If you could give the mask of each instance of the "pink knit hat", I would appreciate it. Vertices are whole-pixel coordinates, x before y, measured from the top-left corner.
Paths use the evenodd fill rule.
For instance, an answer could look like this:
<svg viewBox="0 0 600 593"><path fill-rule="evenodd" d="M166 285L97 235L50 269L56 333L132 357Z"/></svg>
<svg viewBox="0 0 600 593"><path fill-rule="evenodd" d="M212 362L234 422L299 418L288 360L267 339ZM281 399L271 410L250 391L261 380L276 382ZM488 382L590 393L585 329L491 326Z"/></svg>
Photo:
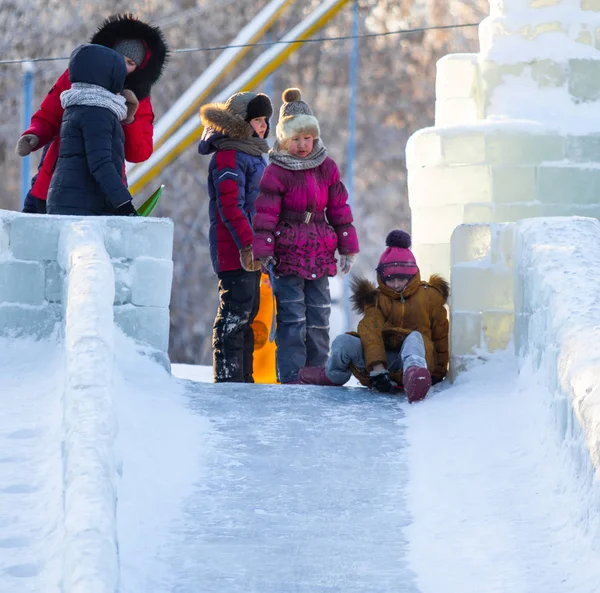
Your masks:
<svg viewBox="0 0 600 593"><path fill-rule="evenodd" d="M419 270L414 255L410 250L411 242L411 238L409 234L401 230L394 230L387 235L386 242L387 248L382 255L376 270L380 277L386 280L393 277L412 278Z"/></svg>

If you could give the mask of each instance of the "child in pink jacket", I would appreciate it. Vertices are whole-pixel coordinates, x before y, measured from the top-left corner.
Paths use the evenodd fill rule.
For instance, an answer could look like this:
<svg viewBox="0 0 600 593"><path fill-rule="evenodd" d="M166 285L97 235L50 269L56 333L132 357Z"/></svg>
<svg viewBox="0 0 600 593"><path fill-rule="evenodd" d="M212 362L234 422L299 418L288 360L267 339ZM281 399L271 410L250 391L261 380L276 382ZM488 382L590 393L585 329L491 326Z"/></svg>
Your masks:
<svg viewBox="0 0 600 593"><path fill-rule="evenodd" d="M335 256L336 248L340 254L339 265L342 272L348 273L359 250L358 241L346 190L340 179L339 170L321 141L319 125L308 104L302 100L299 89L289 89L284 92L277 128L277 140L269 153L270 163L262 177L254 222L254 254L267 270L271 265L275 275L273 288L277 301L277 370L280 383L299 383L302 368L324 366L329 354L329 319L331 302L328 277L336 274L338 261Z"/></svg>

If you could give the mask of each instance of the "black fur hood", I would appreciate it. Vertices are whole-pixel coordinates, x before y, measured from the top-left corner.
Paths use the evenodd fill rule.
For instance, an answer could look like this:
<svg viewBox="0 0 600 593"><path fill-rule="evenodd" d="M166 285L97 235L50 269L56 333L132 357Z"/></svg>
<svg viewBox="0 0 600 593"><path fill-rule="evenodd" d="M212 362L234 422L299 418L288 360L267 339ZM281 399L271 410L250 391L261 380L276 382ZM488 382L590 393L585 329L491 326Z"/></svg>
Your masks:
<svg viewBox="0 0 600 593"><path fill-rule="evenodd" d="M160 29L136 18L131 14L118 14L109 17L102 23L91 39L91 43L113 48L118 41L125 39L139 39L145 44L147 51L145 62L126 78L126 87L134 92L139 100L150 95L152 86L159 80L168 59L168 48Z"/></svg>

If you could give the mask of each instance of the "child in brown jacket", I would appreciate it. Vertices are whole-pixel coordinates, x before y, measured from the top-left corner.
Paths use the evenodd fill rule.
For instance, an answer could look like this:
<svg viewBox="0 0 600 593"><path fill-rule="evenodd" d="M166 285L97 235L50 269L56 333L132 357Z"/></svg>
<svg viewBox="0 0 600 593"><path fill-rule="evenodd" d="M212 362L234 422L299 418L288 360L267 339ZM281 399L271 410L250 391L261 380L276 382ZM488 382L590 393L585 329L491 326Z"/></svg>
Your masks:
<svg viewBox="0 0 600 593"><path fill-rule="evenodd" d="M353 373L363 385L382 392L392 392L402 383L410 403L423 400L432 384L442 381L446 375L448 363L448 320L445 304L449 294L449 284L439 276L433 274L428 282L422 281L414 256L410 249L411 237L403 231L394 230L386 238L387 248L382 255L377 268L378 286L365 279L354 279L352 300L356 310L364 314L355 333L339 335L333 342L331 353L325 368L305 367L299 377L303 383L323 385L344 385Z"/></svg>

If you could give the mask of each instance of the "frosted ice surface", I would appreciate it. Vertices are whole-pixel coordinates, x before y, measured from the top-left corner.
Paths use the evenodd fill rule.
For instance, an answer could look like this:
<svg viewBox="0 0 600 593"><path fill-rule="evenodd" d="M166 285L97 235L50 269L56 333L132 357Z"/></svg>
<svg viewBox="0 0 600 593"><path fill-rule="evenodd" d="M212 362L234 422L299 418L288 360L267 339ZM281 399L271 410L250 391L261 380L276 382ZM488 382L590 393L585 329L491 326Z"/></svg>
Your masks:
<svg viewBox="0 0 600 593"><path fill-rule="evenodd" d="M8 220L0 219L0 255L4 254L8 251L9 247L10 237L10 224Z"/></svg>
<svg viewBox="0 0 600 593"><path fill-rule="evenodd" d="M492 233L492 239L491 260L492 264L503 264L510 268L513 264L515 246L514 248L515 232L515 224L497 224L493 224Z"/></svg>
<svg viewBox="0 0 600 593"><path fill-rule="evenodd" d="M56 260L60 230L64 226L63 219L42 215L28 215L15 216L10 222L10 248L15 258L29 260Z"/></svg>
<svg viewBox="0 0 600 593"><path fill-rule="evenodd" d="M471 132L473 133L461 132L463 133L450 134L446 133L442 135L442 155L445 162L451 165L460 165L464 164L471 165L479 164L485 162L486 154L486 135L482 132Z"/></svg>
<svg viewBox="0 0 600 593"><path fill-rule="evenodd" d="M169 317L169 309L165 307L139 307L129 304L114 307L115 322L123 331L127 335L132 337L142 343L153 347L159 350L166 351L168 347L170 318Z"/></svg>
<svg viewBox="0 0 600 593"><path fill-rule="evenodd" d="M117 261L113 260L112 262L115 279L115 297L114 304L119 305L131 303L131 290L132 280L131 263L126 261Z"/></svg>
<svg viewBox="0 0 600 593"><path fill-rule="evenodd" d="M415 243L421 242L430 244L441 243L449 243L451 235L455 227L462 223L463 219L463 205L450 205L439 207L411 207L411 222L412 238Z"/></svg>
<svg viewBox="0 0 600 593"><path fill-rule="evenodd" d="M450 325L451 339L451 351L453 356L462 356L472 354L474 348L480 347L482 335L482 314L474 312L465 312L456 310L450 305L451 321Z"/></svg>
<svg viewBox="0 0 600 593"><path fill-rule="evenodd" d="M469 203L464 206L463 222L468 224L473 223L489 223L495 221L495 213L496 205L492 203Z"/></svg>
<svg viewBox="0 0 600 593"><path fill-rule="evenodd" d="M62 293L65 276L57 261L46 262L45 271L46 284L45 293L45 297L48 302L62 303L63 297Z"/></svg>
<svg viewBox="0 0 600 593"><path fill-rule="evenodd" d="M475 88L477 84L478 74L477 54L451 54L442 58L437 62L436 69L436 100L444 100L458 98L472 99Z"/></svg>
<svg viewBox="0 0 600 593"><path fill-rule="evenodd" d="M513 273L502 266L492 267L474 264L467 264L452 266L452 291L450 299L450 306L452 310L461 311L482 312L489 309L514 311L513 295Z"/></svg>
<svg viewBox="0 0 600 593"><path fill-rule="evenodd" d="M531 65L531 75L533 80L541 87L560 87L566 83L568 72L566 64L557 62L549 59L542 59L540 60L535 60Z"/></svg>
<svg viewBox="0 0 600 593"><path fill-rule="evenodd" d="M0 302L12 302L33 305L43 305L45 297L45 273L43 264L37 262L21 261L5 261L0 263Z"/></svg>
<svg viewBox="0 0 600 593"><path fill-rule="evenodd" d="M422 279L427 281L430 275L435 273L440 274L448 281L450 277L450 270L449 266L450 258L450 243L441 244L415 244L412 249L418 264Z"/></svg>
<svg viewBox="0 0 600 593"><path fill-rule="evenodd" d="M488 135L486 159L489 164L511 164L515 165L538 164L547 161L563 160L565 152L565 138L558 135L542 134L531 134L515 133L511 134L495 133Z"/></svg>
<svg viewBox="0 0 600 593"><path fill-rule="evenodd" d="M170 260L161 260L152 258L140 257L133 262L132 269L132 278L131 301L134 305L144 306L167 307L170 301L173 270L173 262Z"/></svg>
<svg viewBox="0 0 600 593"><path fill-rule="evenodd" d="M63 319L62 306L53 304L38 307L16 304L5 304L0 305L0 336L31 336L35 338L42 338L50 335L55 328L56 324Z"/></svg>
<svg viewBox="0 0 600 593"><path fill-rule="evenodd" d="M164 583L160 591L250 593L363 593L418 592L417 586L406 562L407 540L403 530L411 521L406 504L408 476L406 441L402 410L396 397L376 396L364 389L296 387L286 390L276 386L190 384L191 406L210 420L218 432L216 449L195 495L187 501L186 517L160 555L168 564L172 582Z"/></svg>
<svg viewBox="0 0 600 593"><path fill-rule="evenodd" d="M434 128L424 128L413 134L409 139L406 146L406 159L407 169L411 171L420 167L440 165L442 161L441 139L438 131Z"/></svg>
<svg viewBox="0 0 600 593"><path fill-rule="evenodd" d="M576 99L583 101L597 101L600 97L600 60L594 59L575 59L569 61L569 75L568 86L570 94Z"/></svg>
<svg viewBox="0 0 600 593"><path fill-rule="evenodd" d="M591 135L579 136L571 136L567 137L566 157L569 161L584 162L600 162L600 134L589 134Z"/></svg>
<svg viewBox="0 0 600 593"><path fill-rule="evenodd" d="M112 217L106 221L106 229L105 238L107 250L111 257L132 259L144 256L162 259L172 259L173 233L173 222L168 219L154 219L123 217Z"/></svg>
<svg viewBox="0 0 600 593"><path fill-rule="evenodd" d="M513 334L514 320L514 314L509 312L491 311L487 311L482 313L482 320L484 340L489 352L500 349L505 349L508 345Z"/></svg>
<svg viewBox="0 0 600 593"><path fill-rule="evenodd" d="M599 200L600 184L600 168L591 168L556 166L545 165L538 168L538 200L545 203L556 204L597 204Z"/></svg>
<svg viewBox="0 0 600 593"><path fill-rule="evenodd" d="M526 202L536 199L536 171L534 166L497 166L491 167L492 189L493 201L498 202L510 203L517 202Z"/></svg>
<svg viewBox="0 0 600 593"><path fill-rule="evenodd" d="M409 202L411 207L434 206L444 206L474 202L486 202L492 200L490 167L482 165L475 165L471 166L441 167L428 167L410 170L408 174Z"/></svg>
<svg viewBox="0 0 600 593"><path fill-rule="evenodd" d="M473 99L459 98L449 98L451 99L437 100L435 103L435 121L436 125L441 127L462 124L474 123L478 118L478 109L477 104Z"/></svg>
<svg viewBox="0 0 600 593"><path fill-rule="evenodd" d="M490 225L482 224L465 224L457 227L452 234L451 243L451 264L463 263L470 262L487 258L490 252L492 239L492 233Z"/></svg>

